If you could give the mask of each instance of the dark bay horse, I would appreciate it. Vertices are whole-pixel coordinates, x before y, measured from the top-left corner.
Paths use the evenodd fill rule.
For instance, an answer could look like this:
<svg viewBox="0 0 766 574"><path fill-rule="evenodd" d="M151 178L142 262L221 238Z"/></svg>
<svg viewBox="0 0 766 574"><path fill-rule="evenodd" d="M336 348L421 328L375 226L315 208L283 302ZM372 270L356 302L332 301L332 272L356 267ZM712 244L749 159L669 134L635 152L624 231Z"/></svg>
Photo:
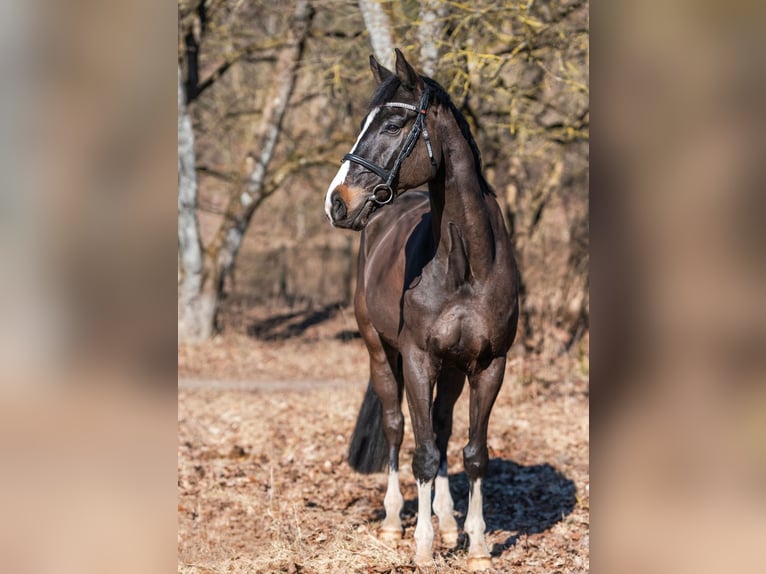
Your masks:
<svg viewBox="0 0 766 574"><path fill-rule="evenodd" d="M402 536L401 512L403 504L398 475L399 452L403 436L402 396L406 392L416 444L412 468L418 487L415 564L432 564L434 534L431 522L431 489L435 482L434 508L444 543L454 547L458 534L448 482L447 445L451 433L453 407L468 378L470 393L470 440L463 450L464 468L470 483L465 530L469 538L468 566L472 571L492 567L485 539L481 487L488 465L487 432L490 412L502 383L507 353L515 337L518 315L518 274L510 240L495 196L482 174L480 154L465 119L441 86L431 79L418 75L397 49L395 73L369 58L378 86L356 142L329 187L325 203L326 214L334 226L362 230L355 307L360 332L369 352L371 377L349 449L349 463L359 472L389 471L381 538L397 540ZM429 193L405 192L427 184Z"/></svg>

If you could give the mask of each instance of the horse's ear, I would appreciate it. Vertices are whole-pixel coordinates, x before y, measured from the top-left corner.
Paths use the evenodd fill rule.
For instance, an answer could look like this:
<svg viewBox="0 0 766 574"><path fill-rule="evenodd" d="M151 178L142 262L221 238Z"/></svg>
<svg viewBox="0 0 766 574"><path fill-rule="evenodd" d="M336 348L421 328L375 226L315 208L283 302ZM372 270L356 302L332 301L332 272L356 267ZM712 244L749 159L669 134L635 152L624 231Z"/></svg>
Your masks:
<svg viewBox="0 0 766 574"><path fill-rule="evenodd" d="M378 85L379 85L389 77L393 75L393 72L389 70L380 64L374 56L375 55L370 55L370 67L373 75Z"/></svg>
<svg viewBox="0 0 766 574"><path fill-rule="evenodd" d="M423 89L424 84L422 79L407 61L401 51L396 47L396 73L401 82L402 86L411 91L415 91L415 88Z"/></svg>

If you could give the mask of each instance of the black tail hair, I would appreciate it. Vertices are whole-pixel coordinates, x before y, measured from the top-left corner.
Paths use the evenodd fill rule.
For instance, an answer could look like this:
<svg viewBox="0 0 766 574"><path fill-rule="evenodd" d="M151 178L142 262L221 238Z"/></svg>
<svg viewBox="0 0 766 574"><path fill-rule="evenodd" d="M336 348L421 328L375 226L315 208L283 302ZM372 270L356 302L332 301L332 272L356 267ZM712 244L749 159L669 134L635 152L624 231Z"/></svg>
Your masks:
<svg viewBox="0 0 766 574"><path fill-rule="evenodd" d="M350 443L348 455L348 463L356 471L363 474L369 474L381 472L386 468L388 460L388 446L383 432L382 417L382 407L379 399L374 391L370 380L364 396Z"/></svg>

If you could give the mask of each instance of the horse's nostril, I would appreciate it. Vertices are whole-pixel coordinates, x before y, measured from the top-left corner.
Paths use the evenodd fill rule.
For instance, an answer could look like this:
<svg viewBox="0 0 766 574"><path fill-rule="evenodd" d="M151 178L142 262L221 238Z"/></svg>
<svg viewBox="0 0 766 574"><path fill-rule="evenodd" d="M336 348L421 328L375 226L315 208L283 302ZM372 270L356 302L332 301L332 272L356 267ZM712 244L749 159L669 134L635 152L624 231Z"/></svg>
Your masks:
<svg viewBox="0 0 766 574"><path fill-rule="evenodd" d="M333 219L338 220L345 218L346 214L346 208L345 204L341 198L336 192L332 200L332 213Z"/></svg>

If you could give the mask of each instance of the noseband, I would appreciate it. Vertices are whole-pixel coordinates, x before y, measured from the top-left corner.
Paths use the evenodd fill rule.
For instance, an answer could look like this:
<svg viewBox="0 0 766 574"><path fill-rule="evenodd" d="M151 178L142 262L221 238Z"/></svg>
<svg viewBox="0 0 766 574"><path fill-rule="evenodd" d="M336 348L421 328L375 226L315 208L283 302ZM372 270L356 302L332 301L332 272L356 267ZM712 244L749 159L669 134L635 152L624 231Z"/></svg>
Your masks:
<svg viewBox="0 0 766 574"><path fill-rule="evenodd" d="M425 124L425 119L429 105L430 91L428 86L424 86L423 94L417 106L399 102L391 102L383 104L379 107L391 107L408 109L417 113L417 117L392 168L388 170L371 162L357 154L349 153L343 157L343 161L350 161L358 164L379 176L385 182L375 186L371 196L367 199L367 203L373 203L375 207L384 205L392 202L394 198L393 184L397 177L403 161L411 154L421 133L425 142L432 169L432 177L436 172L437 168L429 136Z"/></svg>

